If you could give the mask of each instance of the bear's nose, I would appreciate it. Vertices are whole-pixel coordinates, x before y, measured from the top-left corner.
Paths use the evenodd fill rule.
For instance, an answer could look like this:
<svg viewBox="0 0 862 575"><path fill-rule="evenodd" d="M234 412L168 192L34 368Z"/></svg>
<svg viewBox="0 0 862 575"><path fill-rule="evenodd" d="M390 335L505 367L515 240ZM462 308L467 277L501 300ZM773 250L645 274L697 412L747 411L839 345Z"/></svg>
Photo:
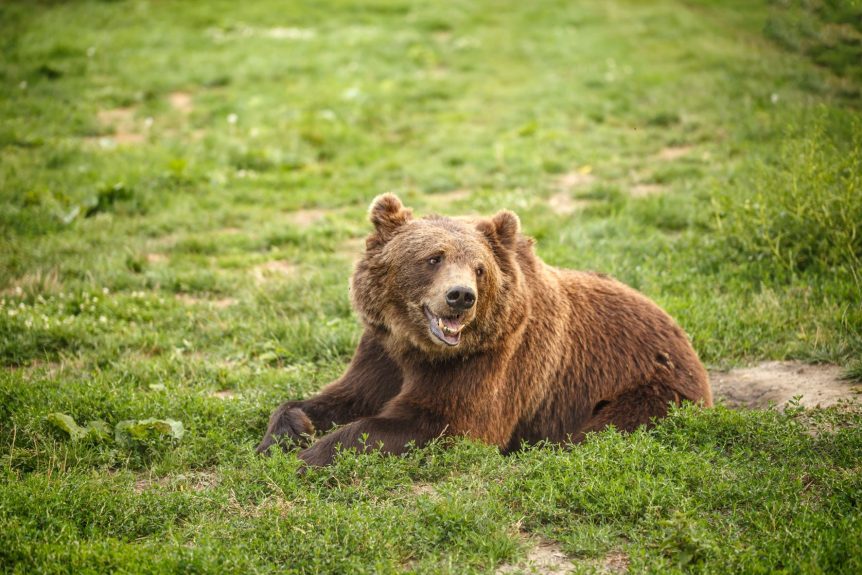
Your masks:
<svg viewBox="0 0 862 575"><path fill-rule="evenodd" d="M446 300L449 306L459 311L463 311L471 308L474 304L476 300L476 293L472 288L463 286L457 286L448 290L446 294Z"/></svg>

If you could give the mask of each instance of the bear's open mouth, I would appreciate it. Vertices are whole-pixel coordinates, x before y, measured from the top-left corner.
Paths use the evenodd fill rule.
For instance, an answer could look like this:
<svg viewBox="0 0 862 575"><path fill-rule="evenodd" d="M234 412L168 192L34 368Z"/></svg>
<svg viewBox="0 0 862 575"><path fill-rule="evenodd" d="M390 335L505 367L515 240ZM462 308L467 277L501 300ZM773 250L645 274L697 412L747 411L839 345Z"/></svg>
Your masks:
<svg viewBox="0 0 862 575"><path fill-rule="evenodd" d="M441 317L434 314L427 306L422 306L425 314L429 321L429 326L433 335L446 344L450 346L455 346L459 344L460 340L461 332L465 326L461 321L463 316L461 314L451 317Z"/></svg>

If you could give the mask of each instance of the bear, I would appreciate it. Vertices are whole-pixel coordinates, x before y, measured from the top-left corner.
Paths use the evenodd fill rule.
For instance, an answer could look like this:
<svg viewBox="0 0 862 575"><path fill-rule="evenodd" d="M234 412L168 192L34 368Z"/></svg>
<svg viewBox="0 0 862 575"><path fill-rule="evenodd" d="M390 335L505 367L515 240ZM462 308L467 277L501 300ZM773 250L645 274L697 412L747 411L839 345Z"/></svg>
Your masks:
<svg viewBox="0 0 862 575"><path fill-rule="evenodd" d="M368 214L373 227L350 281L350 298L364 328L357 349L345 373L312 398L282 403L272 414L257 453L265 453L274 445L303 447L297 456L310 467L330 464L339 447L398 454L443 436L466 436L498 447L504 454L541 441L578 444L589 433L611 426L626 433L665 416L670 406L686 400L711 407L712 396L707 373L682 328L654 302L633 289L603 274L560 269L545 264L535 253L533 239L522 234L519 217L506 209L489 218L451 218L433 214L417 219L394 194L384 194L374 199ZM332 431L311 443L316 431Z"/></svg>

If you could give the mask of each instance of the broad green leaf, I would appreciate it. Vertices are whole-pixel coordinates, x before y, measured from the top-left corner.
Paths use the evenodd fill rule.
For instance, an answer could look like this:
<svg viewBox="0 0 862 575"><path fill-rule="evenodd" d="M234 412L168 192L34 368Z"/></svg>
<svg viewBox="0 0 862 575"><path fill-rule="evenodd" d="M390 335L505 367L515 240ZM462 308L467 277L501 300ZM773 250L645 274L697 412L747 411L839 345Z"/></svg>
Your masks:
<svg viewBox="0 0 862 575"><path fill-rule="evenodd" d="M48 415L47 420L51 425L57 429L66 433L72 441L76 441L87 436L87 430L78 425L72 417L66 414L56 412Z"/></svg>
<svg viewBox="0 0 862 575"><path fill-rule="evenodd" d="M180 440L184 434L184 428L182 423L176 420L166 419L163 420L152 418L141 420L125 420L118 423L115 427L115 438L118 443L128 445L137 442L144 442L150 440L168 437L175 440Z"/></svg>
<svg viewBox="0 0 862 575"><path fill-rule="evenodd" d="M99 441L111 440L111 430L109 425L103 420L94 420L89 421L85 429L87 438Z"/></svg>

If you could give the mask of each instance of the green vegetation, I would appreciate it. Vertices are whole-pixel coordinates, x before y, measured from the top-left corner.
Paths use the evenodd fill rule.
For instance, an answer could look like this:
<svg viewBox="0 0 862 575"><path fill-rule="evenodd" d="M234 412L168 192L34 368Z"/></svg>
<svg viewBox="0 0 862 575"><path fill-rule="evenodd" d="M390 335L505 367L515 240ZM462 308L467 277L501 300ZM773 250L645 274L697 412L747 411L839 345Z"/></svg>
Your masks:
<svg viewBox="0 0 862 575"><path fill-rule="evenodd" d="M492 572L504 564L518 565L539 538L556 541L581 571L602 570L608 553L624 553L631 572L860 572L862 568L862 408L848 404L824 410L747 411L680 409L651 432L599 434L573 450L544 445L504 459L489 447L461 441L393 458L344 454L334 467L297 476L294 455L258 459L251 451L278 401L310 394L342 372L360 333L348 301L345 283L368 228L364 210L377 192L394 191L419 212L490 213L502 207L516 210L549 264L608 272L654 298L681 322L707 365L720 368L763 359L830 360L862 380L862 124L860 118L859 33L862 11L856 2L615 1L598 3L542 2L159 2L121 2L0 2L0 497L0 570L7 572Z"/></svg>

